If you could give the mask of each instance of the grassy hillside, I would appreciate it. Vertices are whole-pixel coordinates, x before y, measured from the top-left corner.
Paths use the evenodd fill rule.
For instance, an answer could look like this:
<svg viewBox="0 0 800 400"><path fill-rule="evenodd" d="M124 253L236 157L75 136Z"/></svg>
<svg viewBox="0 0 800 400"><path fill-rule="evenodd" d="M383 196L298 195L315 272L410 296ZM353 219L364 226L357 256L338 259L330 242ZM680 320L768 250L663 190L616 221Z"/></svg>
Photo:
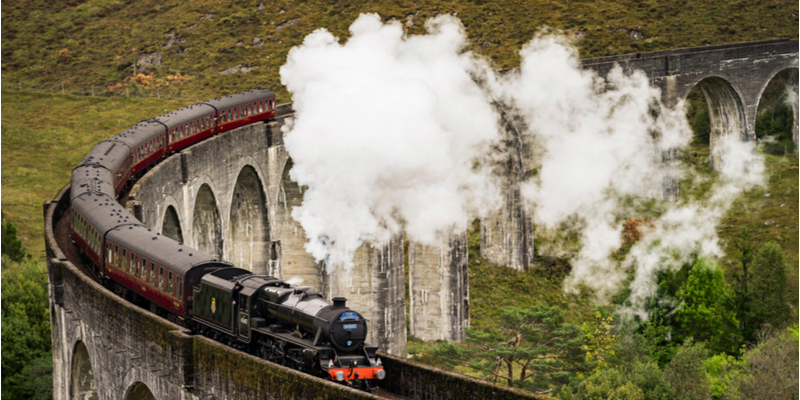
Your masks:
<svg viewBox="0 0 800 400"><path fill-rule="evenodd" d="M71 171L96 144L142 120L185 105L173 100L140 99L76 97L25 92L2 92L2 209L8 220L17 226L19 236L28 252L37 257L44 257L42 204L53 197L69 181Z"/></svg>
<svg viewBox="0 0 800 400"><path fill-rule="evenodd" d="M362 2L227 0L223 1L199 0L188 2L173 0L3 0L2 5L2 87L85 93L123 94L127 93L199 99L261 86L274 88L283 102L289 98L277 74L291 47L300 43L311 31L324 26L342 39L348 36L347 28L360 13L377 12L386 20L402 21L410 33L423 32L425 20L440 13L455 14L463 21L473 49L494 61L498 69L518 66L518 49L544 26L560 29L573 37L584 58L673 48L798 36L798 2L790 0L738 1L634 0L585 2L568 0L442 1L399 0ZM219 73L238 66L252 70L224 75Z"/></svg>

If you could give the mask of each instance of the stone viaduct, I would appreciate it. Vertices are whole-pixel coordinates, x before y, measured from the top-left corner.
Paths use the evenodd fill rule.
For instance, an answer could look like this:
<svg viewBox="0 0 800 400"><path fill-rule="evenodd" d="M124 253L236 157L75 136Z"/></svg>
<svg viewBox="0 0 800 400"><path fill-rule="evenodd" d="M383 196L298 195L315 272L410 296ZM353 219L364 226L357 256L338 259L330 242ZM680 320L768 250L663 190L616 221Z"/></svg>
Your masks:
<svg viewBox="0 0 800 400"><path fill-rule="evenodd" d="M661 89L662 99L666 106L672 107L685 99L693 88L698 87L702 92L708 105L711 122L711 167L719 170L723 161L717 145L722 136L731 135L746 140L754 140L756 113L763 91L773 79L779 79L786 87L794 116L793 139L797 144L798 112L798 40L775 40L678 49L674 50L581 60L582 66L603 76L617 65L626 71L641 70L647 75L652 85ZM503 174L507 188L505 207L494 216L481 222L481 255L494 263L522 270L532 264L533 246L532 217L519 197L519 184L530 176L529 159L530 152L519 152L512 148L508 152L507 167ZM664 199L677 199L677 180L665 182ZM673 159L675 154L664 154L665 162ZM510 135L514 135L514 129L507 129ZM508 140L512 143L524 143L518 140Z"/></svg>
<svg viewBox="0 0 800 400"><path fill-rule="evenodd" d="M405 276L408 272L409 333L420 339L460 341L469 322L468 267L466 232L446 239L443 247L407 243L409 270L405 271L405 239L400 235L384 246L363 245L357 252L352 280L330 274L303 249L306 239L302 228L291 217L292 208L302 203L303 189L290 179L292 162L284 147L281 127L292 114L291 105L282 105L274 122L244 127L199 143L163 161L135 184L128 196L127 208L147 226L163 234L258 273L269 274L285 279L297 278L329 296L347 296L352 307L362 312L371 322L370 341L384 349L387 362L403 374L405 380L392 383L400 394L414 398L473 398L484 389L462 380L456 386L472 388L460 395L438 387L455 379L392 356L402 354L406 344L406 297ZM125 304L76 270L57 247L53 228L68 205L63 204L63 190L58 199L45 205L54 344L56 398L103 398L257 398L267 392L270 398L313 398L316 389L330 398L364 396L318 382L298 383L304 378L280 367L265 367L256 359L230 351L202 338L192 337L178 327ZM734 135L748 141L754 138L754 123L760 94L771 80L778 77L790 90L795 119L794 141L797 137L798 40L774 40L582 60L583 65L603 75L615 65L644 71L654 85L660 87L665 104L674 106L698 85L708 101L712 123L712 150L720 135ZM494 263L525 271L533 262L533 219L519 195L520 184L530 177L528 142L516 131L512 117L504 116L509 137L506 162L496 167L505 184L506 205L491 218L481 221L481 255ZM308 387L302 396L282 382ZM243 365L264 375L240 371ZM423 380L427 373L445 380ZM500 396L493 388L491 398L513 398ZM712 157L712 167L723 161Z"/></svg>

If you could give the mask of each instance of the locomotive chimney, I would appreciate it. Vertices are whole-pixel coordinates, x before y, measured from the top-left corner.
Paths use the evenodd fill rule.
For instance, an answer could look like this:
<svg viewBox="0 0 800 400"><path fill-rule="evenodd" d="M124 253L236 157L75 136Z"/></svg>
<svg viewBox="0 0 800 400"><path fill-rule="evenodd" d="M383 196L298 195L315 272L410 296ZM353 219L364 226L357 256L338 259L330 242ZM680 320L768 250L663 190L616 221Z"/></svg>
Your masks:
<svg viewBox="0 0 800 400"><path fill-rule="evenodd" d="M344 297L335 297L331 300L333 300L333 306L336 307L346 307L346 304L345 306L347 299Z"/></svg>

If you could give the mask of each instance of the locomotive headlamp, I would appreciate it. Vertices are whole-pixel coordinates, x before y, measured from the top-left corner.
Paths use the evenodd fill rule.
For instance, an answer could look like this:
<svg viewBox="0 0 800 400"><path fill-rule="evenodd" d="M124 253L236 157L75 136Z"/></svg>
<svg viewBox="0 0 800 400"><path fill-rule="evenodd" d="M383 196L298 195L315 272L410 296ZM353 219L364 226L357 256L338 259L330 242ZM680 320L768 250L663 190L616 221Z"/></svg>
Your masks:
<svg viewBox="0 0 800 400"><path fill-rule="evenodd" d="M337 371L335 376L336 380L341 382L342 381L345 379L345 375L343 371Z"/></svg>
<svg viewBox="0 0 800 400"><path fill-rule="evenodd" d="M386 374L384 370L383 369L379 369L381 370L376 371L375 375L377 379L382 380L385 378Z"/></svg>

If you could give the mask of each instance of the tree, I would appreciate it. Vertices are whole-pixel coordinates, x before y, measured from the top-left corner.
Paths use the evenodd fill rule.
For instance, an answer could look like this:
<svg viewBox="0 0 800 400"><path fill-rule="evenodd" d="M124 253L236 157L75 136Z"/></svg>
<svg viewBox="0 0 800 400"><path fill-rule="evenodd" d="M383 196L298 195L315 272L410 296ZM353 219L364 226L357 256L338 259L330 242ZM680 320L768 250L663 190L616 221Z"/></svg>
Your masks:
<svg viewBox="0 0 800 400"><path fill-rule="evenodd" d="M646 400L643 391L628 379L625 376L621 371L615 368L598 370L580 384L577 393L572 397L576 400L605 400L609 399L620 400Z"/></svg>
<svg viewBox="0 0 800 400"><path fill-rule="evenodd" d="M675 390L665 379L664 373L656 362L636 362L628 373L628 380L642 390L645 400L671 400L675 399L676 394Z"/></svg>
<svg viewBox="0 0 800 400"><path fill-rule="evenodd" d="M788 280L786 262L781 247L777 243L769 242L761 247L755 258L753 265L749 297L751 301L749 307L752 311L754 324L756 329L766 322L776 328L784 326L789 320L791 312L786 297L787 284Z"/></svg>
<svg viewBox="0 0 800 400"><path fill-rule="evenodd" d="M2 212L0 219L2 226L2 240L1 244L2 254L7 255L12 260L17 262L21 261L28 256L22 246L22 242L17 237L16 227L9 222L5 222L5 214Z"/></svg>
<svg viewBox="0 0 800 400"><path fill-rule="evenodd" d="M510 307L502 310L499 319L500 332L488 332L475 329L467 329L467 340L470 350L466 353L458 351L457 347L451 344L443 344L437 347L434 352L437 357L448 357L455 363L467 363L470 367L496 379L501 379L510 387L516 386L536 390L549 390L556 383L561 384L568 383L572 371L585 367L585 353L581 348L583 337L578 327L564 322L564 312L556 306L550 307L543 301L530 308Z"/></svg>
<svg viewBox="0 0 800 400"><path fill-rule="evenodd" d="M664 379L676 392L675 400L704 400L710 398L711 394L710 382L705 370L704 362L708 353L703 344L694 344L692 339L688 338L677 352L669 364L664 373Z"/></svg>
<svg viewBox="0 0 800 400"><path fill-rule="evenodd" d="M575 400L623 399L660 400L673 400L676 395L675 390L665 381L663 373L655 362L635 362L628 371L624 371L625 365L620 368L598 369L588 378L579 385L577 393L573 395L567 388L563 388L561 393L562 397L571 398Z"/></svg>
<svg viewBox="0 0 800 400"><path fill-rule="evenodd" d="M797 326L793 327L776 335L769 337L757 346L744 354L743 358L746 365L743 374L737 374L735 382L741 399L753 400L770 399L790 399L797 400L800 396L799 390L800 384L798 373L800 366L798 362L798 333Z"/></svg>
<svg viewBox="0 0 800 400"><path fill-rule="evenodd" d="M749 342L752 341L753 335L755 330L750 322L751 312L749 308L750 304L748 285L750 278L748 268L751 264L754 256L755 249L750 238L750 231L746 227L733 242L734 247L741 255L742 271L741 276L738 277L739 287L736 293L736 301L737 319L739 320L742 333L744 340Z"/></svg>
<svg viewBox="0 0 800 400"><path fill-rule="evenodd" d="M19 263L12 261L9 257L4 255L2 261L2 379L3 397L17 399L52 398L52 368L51 343L47 284L46 275L42 273L42 264L28 258Z"/></svg>
<svg viewBox="0 0 800 400"><path fill-rule="evenodd" d="M736 399L740 396L738 390L734 384L742 374L745 365L744 361L736 357L722 353L708 358L705 362L706 370L709 377L712 394L712 398L716 400L729 399Z"/></svg>
<svg viewBox="0 0 800 400"><path fill-rule="evenodd" d="M738 351L740 343L740 334L738 330L738 322L733 312L728 305L730 298L724 279L722 271L716 264L704 258L699 258L692 268L686 281L676 295L681 302L677 308L675 322L677 326L675 334L677 340L682 341L692 336L695 340L706 342L714 352L721 352L734 353Z"/></svg>

